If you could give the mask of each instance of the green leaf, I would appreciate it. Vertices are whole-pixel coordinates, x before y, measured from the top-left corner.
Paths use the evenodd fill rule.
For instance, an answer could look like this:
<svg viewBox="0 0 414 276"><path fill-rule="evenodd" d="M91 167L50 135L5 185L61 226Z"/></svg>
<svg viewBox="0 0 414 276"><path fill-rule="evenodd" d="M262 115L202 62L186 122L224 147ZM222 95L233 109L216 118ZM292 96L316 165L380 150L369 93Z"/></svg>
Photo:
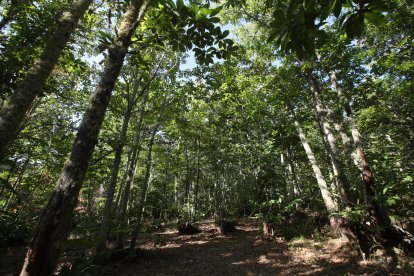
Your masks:
<svg viewBox="0 0 414 276"><path fill-rule="evenodd" d="M176 9L176 5L175 5L174 1L170 0L167 0L168 4L174 9Z"/></svg>
<svg viewBox="0 0 414 276"><path fill-rule="evenodd" d="M283 10L279 9L278 9L273 12L273 16L274 22L273 20L272 24L281 25L285 25L287 21L286 16Z"/></svg>
<svg viewBox="0 0 414 276"><path fill-rule="evenodd" d="M392 183L393 184L389 184L385 186L383 190L383 194L386 194L388 190L389 190L395 187L396 186Z"/></svg>
<svg viewBox="0 0 414 276"><path fill-rule="evenodd" d="M303 3L305 10L308 10L312 8L315 4L315 0L304 0Z"/></svg>
<svg viewBox="0 0 414 276"><path fill-rule="evenodd" d="M365 17L369 22L373 23L373 24L378 26L383 25L386 23L386 20L385 16L380 13L372 12L370 13L365 13Z"/></svg>
<svg viewBox="0 0 414 276"><path fill-rule="evenodd" d="M220 21L221 20L217 17L213 17L209 18L209 21L213 23L219 23Z"/></svg>
<svg viewBox="0 0 414 276"><path fill-rule="evenodd" d="M183 0L177 0L176 5L178 10L181 10L183 8L184 4Z"/></svg>
<svg viewBox="0 0 414 276"><path fill-rule="evenodd" d="M215 16L222 10L222 6L219 6L211 10L210 15L210 16L214 17Z"/></svg>
<svg viewBox="0 0 414 276"><path fill-rule="evenodd" d="M403 46L404 46L404 44L408 41L409 37L408 36L406 37L399 43L397 47L400 48Z"/></svg>
<svg viewBox="0 0 414 276"><path fill-rule="evenodd" d="M211 10L205 7L202 7L199 12L199 13L202 17L206 17L210 14Z"/></svg>
<svg viewBox="0 0 414 276"><path fill-rule="evenodd" d="M413 182L413 178L412 177L408 175L408 176L405 177L401 182L401 183L405 184Z"/></svg>
<svg viewBox="0 0 414 276"><path fill-rule="evenodd" d="M396 195L397 196L393 196L389 197L386 201L386 205L388 206L392 206L395 205L399 200L400 202L400 197Z"/></svg>

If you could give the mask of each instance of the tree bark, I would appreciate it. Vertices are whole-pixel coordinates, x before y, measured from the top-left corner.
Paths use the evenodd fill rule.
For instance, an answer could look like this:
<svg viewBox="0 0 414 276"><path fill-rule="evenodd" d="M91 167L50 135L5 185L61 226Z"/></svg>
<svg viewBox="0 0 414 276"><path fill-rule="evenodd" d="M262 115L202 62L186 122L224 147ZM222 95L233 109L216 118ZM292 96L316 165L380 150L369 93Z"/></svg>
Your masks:
<svg viewBox="0 0 414 276"><path fill-rule="evenodd" d="M117 218L119 214L120 210L120 203L122 196L123 193L125 189L124 189L127 177L127 171L129 167L132 160L131 161L132 152L132 148L129 148L128 151L126 161L125 165L124 163L125 170L123 175L119 186L118 191L116 194L116 196L114 204L114 210L113 214L115 215L115 218Z"/></svg>
<svg viewBox="0 0 414 276"><path fill-rule="evenodd" d="M140 140L141 142L141 136L142 124L145 112L144 108L147 97L145 97L143 107L142 111L141 109L139 120L136 126L136 128L132 150L131 161L127 170L127 178L125 184L125 189L121 199L120 205L120 209L119 213L118 218L122 232L118 233L117 240L117 248L124 248L124 233L123 231L126 226L126 214L129 196L130 190L134 177L134 175L141 147Z"/></svg>
<svg viewBox="0 0 414 276"><path fill-rule="evenodd" d="M28 250L21 275L50 275L54 271L60 251L70 231L74 208L77 203L78 196L95 146L97 142L100 129L103 122L109 101L129 46L131 42L131 38L137 26L142 21L149 1L133 0L125 13L113 46L109 53L108 59L103 73L94 94L90 98L89 106L85 114L76 136L69 159L66 161L58 184L44 209L34 233L34 237Z"/></svg>
<svg viewBox="0 0 414 276"><path fill-rule="evenodd" d="M138 83L135 81L132 95L128 96L128 101L124 116L122 127L120 132L114 160L111 174L111 178L107 189L105 205L104 206L102 222L99 230L98 237L99 242L97 246L97 251L98 253L104 250L106 246L106 241L111 227L112 211L113 200L115 192L122 156L123 149L125 144L129 122L131 117L134 105L138 92Z"/></svg>
<svg viewBox="0 0 414 276"><path fill-rule="evenodd" d="M293 108L292 108L288 102L287 104L294 119L294 123L300 139L303 147L306 153L317 181L326 209L329 215L336 213L340 209L337 203L334 199L330 191L317 161L314 153L309 144L306 136L302 128L296 118ZM331 225L336 231L336 223L331 220Z"/></svg>
<svg viewBox="0 0 414 276"><path fill-rule="evenodd" d="M335 135L333 135L332 128L329 122L327 117L328 109L326 106L324 109L319 95L320 93L320 87L318 82L312 74L309 69L305 74L306 78L308 82L315 102L316 117L324 135L326 143L326 148L330 157L332 164L333 173L339 189L344 206L348 206L351 201L349 195L350 185L340 158L340 155L337 148Z"/></svg>
<svg viewBox="0 0 414 276"><path fill-rule="evenodd" d="M404 241L403 234L393 227L390 219L387 213L376 200L375 191L375 184L374 177L364 150L360 133L356 125L351 106L347 100L346 100L341 87L338 83L335 71L329 69L329 75L332 83L337 93L338 97L344 108L346 116L346 120L349 122L350 126L358 163L362 178L363 183L365 203L368 207L371 221L374 225L378 225L382 228L381 235L389 242L402 244L408 247L412 247L412 245L408 244Z"/></svg>
<svg viewBox="0 0 414 276"><path fill-rule="evenodd" d="M138 208L136 220L137 220L131 237L130 249L134 249L135 247L137 238L141 227L142 217L145 205L147 191L151 173L152 161L152 151L155 138L155 135L158 130L159 126L159 124L157 124L154 129L151 135L151 137L148 146L148 150L146 164L146 170L144 178L142 185L141 196Z"/></svg>
<svg viewBox="0 0 414 276"><path fill-rule="evenodd" d="M196 216L196 212L198 211L198 203L199 185L201 172L200 167L200 139L199 137L196 141L197 147L197 160L196 167L197 165L196 172L196 179L194 191L194 215L193 219L195 220Z"/></svg>
<svg viewBox="0 0 414 276"><path fill-rule="evenodd" d="M40 57L28 71L24 79L18 84L17 88L7 99L0 110L0 162L5 158L9 147L16 137L20 127L34 100L43 88L46 81L62 53L71 35L75 30L81 17L82 17L92 2L92 0L79 0L73 6L73 8L63 14L59 21L56 29L53 34L49 39L43 52Z"/></svg>

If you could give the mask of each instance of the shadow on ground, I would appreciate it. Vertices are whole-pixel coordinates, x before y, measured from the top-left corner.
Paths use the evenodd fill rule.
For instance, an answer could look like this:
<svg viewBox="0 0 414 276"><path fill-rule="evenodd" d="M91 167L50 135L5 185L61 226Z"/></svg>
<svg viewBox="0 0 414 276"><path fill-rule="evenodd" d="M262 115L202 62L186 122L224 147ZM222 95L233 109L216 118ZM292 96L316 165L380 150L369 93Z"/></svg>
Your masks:
<svg viewBox="0 0 414 276"><path fill-rule="evenodd" d="M343 275L358 274L387 275L389 271L380 265L367 263L363 264L359 262L355 253L346 247L339 240L333 239L323 242L317 242L310 240L296 240L288 242L280 238L265 239L261 236L254 220L245 220L239 224L237 233L230 236L223 236L218 234L211 221L206 221L201 224L202 233L191 236L179 236L175 233L168 232L158 234L156 239L164 241L165 246L157 247L157 243L149 241L143 241L141 247L146 249L144 255L138 260L133 263L118 263L107 270L105 275Z"/></svg>

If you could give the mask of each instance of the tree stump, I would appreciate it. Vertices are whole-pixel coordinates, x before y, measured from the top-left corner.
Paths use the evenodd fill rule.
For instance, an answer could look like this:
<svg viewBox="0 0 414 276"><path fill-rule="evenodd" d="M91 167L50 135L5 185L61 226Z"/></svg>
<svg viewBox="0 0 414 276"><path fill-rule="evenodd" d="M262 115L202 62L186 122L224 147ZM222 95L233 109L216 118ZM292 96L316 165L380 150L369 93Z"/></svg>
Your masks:
<svg viewBox="0 0 414 276"><path fill-rule="evenodd" d="M216 226L218 227L219 233L225 235L233 233L236 231L235 224L236 226L236 223L232 221L224 220L219 220L217 221L216 222Z"/></svg>
<svg viewBox="0 0 414 276"><path fill-rule="evenodd" d="M186 223L180 223L178 226L179 235L191 235L196 234L201 232L198 228L194 226L190 223L188 222L184 222Z"/></svg>

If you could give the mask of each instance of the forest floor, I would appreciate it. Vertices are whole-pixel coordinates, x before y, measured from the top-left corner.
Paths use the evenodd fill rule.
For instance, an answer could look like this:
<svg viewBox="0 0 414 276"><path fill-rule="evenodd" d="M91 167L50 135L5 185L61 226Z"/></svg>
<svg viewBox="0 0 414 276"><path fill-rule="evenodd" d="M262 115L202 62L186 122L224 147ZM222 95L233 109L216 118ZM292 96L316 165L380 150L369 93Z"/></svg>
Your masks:
<svg viewBox="0 0 414 276"><path fill-rule="evenodd" d="M401 256L400 264L389 267L387 258L381 254L373 255L367 260L360 260L356 251L349 248L339 239L328 238L324 239L313 239L297 238L289 241L280 237L264 238L258 226L259 222L251 217L237 222L237 232L226 236L219 234L214 224L214 220L206 220L199 223L198 227L203 231L199 234L188 236L179 236L177 232L173 230L147 236L141 240L140 246L145 252L139 260L133 263L115 265L107 271L106 275L244 275L414 275L414 261Z"/></svg>
<svg viewBox="0 0 414 276"><path fill-rule="evenodd" d="M414 275L414 260L401 255L397 265L389 266L389 258L381 254L374 254L367 260L360 260L356 251L349 248L339 239L329 238L307 239L302 237L289 240L279 237L264 238L258 226L259 222L252 218L238 220L235 233L225 236L219 233L214 224L214 220L204 220L197 225L202 231L198 234L186 236L179 236L176 230L168 230L158 233L141 235L140 244L142 255L132 261L121 260L102 267L98 270L91 270L84 275L162 275L301 275ZM7 254L8 260L19 257L24 252L24 248L20 248L13 254ZM0 275L19 275L15 273L6 273L8 269L0 270ZM23 259L19 259L20 264Z"/></svg>

